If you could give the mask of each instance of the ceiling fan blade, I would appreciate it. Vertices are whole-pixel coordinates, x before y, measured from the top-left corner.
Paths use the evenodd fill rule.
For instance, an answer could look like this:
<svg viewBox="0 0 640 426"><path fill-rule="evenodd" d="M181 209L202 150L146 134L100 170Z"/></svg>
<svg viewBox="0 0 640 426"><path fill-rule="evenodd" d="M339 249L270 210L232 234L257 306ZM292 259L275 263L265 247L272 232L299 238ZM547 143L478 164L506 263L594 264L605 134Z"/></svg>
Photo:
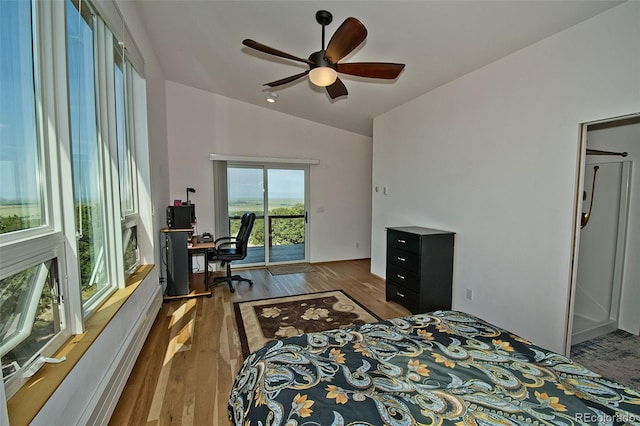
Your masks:
<svg viewBox="0 0 640 426"><path fill-rule="evenodd" d="M276 56L308 64L313 66L314 63L308 59L301 58L287 53L270 47L250 39L245 39L242 43L246 46L259 51Z"/></svg>
<svg viewBox="0 0 640 426"><path fill-rule="evenodd" d="M343 96L348 94L348 92L344 84L340 79L341 78L337 78L335 82L331 85L326 87L327 92L332 100L338 97Z"/></svg>
<svg viewBox="0 0 640 426"><path fill-rule="evenodd" d="M360 63L351 63L337 64L337 71L341 73L364 77L384 79L395 79L404 68L406 64L374 62L362 62Z"/></svg>
<svg viewBox="0 0 640 426"><path fill-rule="evenodd" d="M279 80L264 84L265 86L274 87L289 83L302 77L306 76L309 72L309 70L305 71L305 72L298 74L285 78Z"/></svg>
<svg viewBox="0 0 640 426"><path fill-rule="evenodd" d="M326 60L334 64L351 52L364 41L367 35L367 31L365 27L358 19L349 16L341 25L334 34L328 44L324 56Z"/></svg>

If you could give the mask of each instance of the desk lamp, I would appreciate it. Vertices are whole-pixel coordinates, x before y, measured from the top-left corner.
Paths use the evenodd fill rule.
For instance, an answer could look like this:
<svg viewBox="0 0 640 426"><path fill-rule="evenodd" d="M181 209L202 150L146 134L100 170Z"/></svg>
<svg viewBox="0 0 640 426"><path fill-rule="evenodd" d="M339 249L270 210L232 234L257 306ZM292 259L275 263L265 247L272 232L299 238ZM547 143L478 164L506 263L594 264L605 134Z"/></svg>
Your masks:
<svg viewBox="0 0 640 426"><path fill-rule="evenodd" d="M186 204L189 205L190 203L189 197L189 193L194 193L196 192L194 188L190 187L187 187L186 190L186 196L187 194L186 200Z"/></svg>

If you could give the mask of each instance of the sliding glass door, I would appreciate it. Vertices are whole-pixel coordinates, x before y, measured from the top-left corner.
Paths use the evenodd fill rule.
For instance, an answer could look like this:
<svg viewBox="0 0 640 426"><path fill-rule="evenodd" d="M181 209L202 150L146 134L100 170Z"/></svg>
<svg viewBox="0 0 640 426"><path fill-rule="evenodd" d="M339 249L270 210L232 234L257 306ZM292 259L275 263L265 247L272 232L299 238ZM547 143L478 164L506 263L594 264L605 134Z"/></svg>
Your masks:
<svg viewBox="0 0 640 426"><path fill-rule="evenodd" d="M305 239L306 220L305 197L305 169L284 169L268 168L267 173L267 217L268 222L266 231L269 263L280 263L306 260Z"/></svg>
<svg viewBox="0 0 640 426"><path fill-rule="evenodd" d="M265 197L264 172L263 167L243 166L229 166L227 168L227 182L229 235L236 235L240 226L241 215L245 212L255 212L256 218L249 241L249 248L247 257L243 260L233 262L237 264L261 264L265 263L264 225Z"/></svg>
<svg viewBox="0 0 640 426"><path fill-rule="evenodd" d="M256 219L250 240L248 256L244 261L235 263L252 264L250 265L301 262L307 260L307 222L306 218L307 192L307 166L295 167L290 166L229 164L227 168L228 200L228 216L231 236L236 234L239 227L242 214L247 211L256 212Z"/></svg>

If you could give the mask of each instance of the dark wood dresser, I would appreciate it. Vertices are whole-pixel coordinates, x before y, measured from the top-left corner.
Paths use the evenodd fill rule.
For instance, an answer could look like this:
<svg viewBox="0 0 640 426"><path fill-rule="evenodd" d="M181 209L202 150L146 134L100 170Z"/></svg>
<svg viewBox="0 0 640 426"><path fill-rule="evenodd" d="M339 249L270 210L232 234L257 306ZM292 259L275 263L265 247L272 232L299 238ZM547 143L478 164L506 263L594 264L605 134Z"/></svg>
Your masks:
<svg viewBox="0 0 640 426"><path fill-rule="evenodd" d="M413 226L409 227L387 227L386 297L386 301L394 301L404 306L413 313L421 313L443 309L451 309L454 242L455 233L432 229Z"/></svg>

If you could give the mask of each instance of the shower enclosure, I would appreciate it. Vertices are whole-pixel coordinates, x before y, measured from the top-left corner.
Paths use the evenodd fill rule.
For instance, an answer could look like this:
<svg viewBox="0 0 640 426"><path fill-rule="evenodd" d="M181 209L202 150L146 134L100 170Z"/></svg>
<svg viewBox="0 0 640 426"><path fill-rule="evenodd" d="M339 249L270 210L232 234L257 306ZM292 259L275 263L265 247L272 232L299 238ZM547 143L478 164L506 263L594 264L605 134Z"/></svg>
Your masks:
<svg viewBox="0 0 640 426"><path fill-rule="evenodd" d="M631 171L631 163L626 161L612 160L604 161L588 156L585 169L583 206L591 206L582 222L584 226L580 232L579 256L573 325L572 345L580 342L617 329L625 254L625 244L627 232L627 220Z"/></svg>

